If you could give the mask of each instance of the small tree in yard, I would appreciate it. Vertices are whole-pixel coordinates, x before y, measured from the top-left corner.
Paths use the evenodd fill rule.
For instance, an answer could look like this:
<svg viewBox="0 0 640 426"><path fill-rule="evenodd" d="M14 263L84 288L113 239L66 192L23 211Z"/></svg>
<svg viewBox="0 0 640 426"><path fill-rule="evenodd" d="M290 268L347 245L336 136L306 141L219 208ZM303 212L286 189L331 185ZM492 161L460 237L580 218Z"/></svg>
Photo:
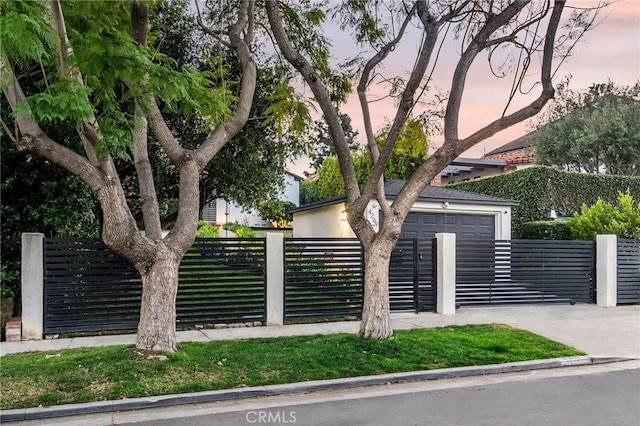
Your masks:
<svg viewBox="0 0 640 426"><path fill-rule="evenodd" d="M590 10L575 11L570 19L571 31L565 35L558 34L565 5L564 1L535 2L522 0L510 1L441 0L437 1L418 0L401 2L367 1L341 3L329 12L340 19L341 27L353 29L356 42L374 52L368 60L350 62L358 66L351 75L357 75L357 93L363 117L368 149L375 165L364 187L359 187L347 139L340 124L336 96L336 80L328 70L329 50L293 31L305 17L320 24L327 15L326 11L313 8L306 10L294 9L283 2L265 1L270 25L281 54L302 76L309 87L326 120L335 148L346 192L348 221L364 248L366 260L364 300L360 336L384 339L392 335L388 289L388 272L391 253L399 237L404 219L421 192L442 169L469 148L498 132L536 115L553 95L554 55L565 57L571 46L592 24ZM458 60L450 74L450 89L443 116L444 143L410 176L392 204L386 201L382 177L403 128L413 112L424 106L432 72L438 64L438 50L452 48L439 43L448 36L457 37L460 52ZM513 79L504 113L466 137L459 134L460 113L468 75L481 69L475 65L482 51L488 53L490 68L496 76L506 76L511 69ZM396 97L396 109L383 144L380 148L374 136L371 99L380 97L369 93L373 89L386 84L391 88L389 94ZM413 65L405 81L402 76L384 76L383 64L411 28L419 28L421 38L414 57L404 57L403 62ZM528 90L522 83L534 73L537 65L536 85L537 97L518 108L509 108L518 89ZM374 195L380 205L383 217L378 231L365 218L365 208ZM433 108L425 107L423 118L437 116L440 110L435 103Z"/></svg>
<svg viewBox="0 0 640 426"><path fill-rule="evenodd" d="M276 228L284 228L289 226L293 216L289 211L296 207L295 203L283 200L269 200L258 206L258 211L262 219L271 223Z"/></svg>
<svg viewBox="0 0 640 426"><path fill-rule="evenodd" d="M2 117L3 141L10 139L20 151L41 156L80 177L91 189L99 201L103 215L102 239L111 248L130 261L141 274L143 283L141 311L136 346L143 350L175 351L176 299L179 263L195 237L199 211L199 178L205 167L227 142L239 132L247 121L255 90L256 66L250 51L254 27L254 1L242 1L220 12L220 28L208 29L218 40L219 46L233 51L242 69L240 82L226 81L223 68L203 73L187 67L177 69L170 60L147 47L149 12L145 1L65 2L51 1L4 1L0 4L2 47L0 59L0 86L13 115ZM162 237L158 202L147 142L147 128L152 129L162 155L170 161L177 172L179 189L178 212L174 228L166 237ZM162 108L178 110L187 116L197 115L208 123L211 132L196 148L186 149L174 135L163 118ZM115 159L134 162L145 233L141 233L128 205ZM44 131L41 122L71 122L84 149L75 150ZM20 83L25 76L40 80L33 90L26 90Z"/></svg>
<svg viewBox="0 0 640 426"><path fill-rule="evenodd" d="M546 112L539 117L536 131L532 133L531 140L535 148L536 162L562 168L569 171L577 171L635 176L640 175L640 82L628 87L619 87L611 82L592 85L586 93L576 92L568 87L569 83L566 81L558 85L558 95Z"/></svg>

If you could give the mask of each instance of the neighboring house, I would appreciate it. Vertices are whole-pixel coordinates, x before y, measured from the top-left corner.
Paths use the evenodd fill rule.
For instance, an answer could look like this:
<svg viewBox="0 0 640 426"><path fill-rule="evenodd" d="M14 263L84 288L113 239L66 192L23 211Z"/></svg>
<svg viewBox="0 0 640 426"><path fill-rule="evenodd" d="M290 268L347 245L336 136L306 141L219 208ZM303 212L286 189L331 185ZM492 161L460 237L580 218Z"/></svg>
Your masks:
<svg viewBox="0 0 640 426"><path fill-rule="evenodd" d="M222 225L235 222L249 226L253 228L273 228L272 224L262 219L257 212L251 209L246 209L232 201L227 201L221 198L210 201L203 209L202 214L202 220L218 225ZM278 197L280 200L293 202L297 207L300 202L300 182L303 178L287 171L284 177L284 186Z"/></svg>
<svg viewBox="0 0 640 426"><path fill-rule="evenodd" d="M406 218L402 229L401 238L432 238L436 233L448 232L457 234L458 238L467 239L503 239L507 240L511 238L511 208L517 205L518 201L503 199L485 195L428 185L421 194ZM303 238L324 237L343 238L355 236L344 215L346 200L345 195L309 204L293 210L293 236ZM391 180L384 185L388 202L393 202L405 181L400 180ZM380 210L377 201L371 200L367 209L367 217L377 230L380 218Z"/></svg>
<svg viewBox="0 0 640 426"><path fill-rule="evenodd" d="M503 160L507 162L507 165L505 171L510 171L522 169L534 165L534 155L530 139L530 133L493 150L483 156L483 159L492 160Z"/></svg>
<svg viewBox="0 0 640 426"><path fill-rule="evenodd" d="M440 175L432 180L431 185L438 186L442 186L450 183L459 182L477 179L483 177L504 173L507 163L505 160L470 159L472 158L457 157L451 164L441 171Z"/></svg>
<svg viewBox="0 0 640 426"><path fill-rule="evenodd" d="M495 149L486 154L480 159L475 159L458 157L437 176L432 180L431 184L437 186L443 186L449 183L459 182L477 179L483 177L490 176L521 169L534 165L534 155L530 140L530 133Z"/></svg>

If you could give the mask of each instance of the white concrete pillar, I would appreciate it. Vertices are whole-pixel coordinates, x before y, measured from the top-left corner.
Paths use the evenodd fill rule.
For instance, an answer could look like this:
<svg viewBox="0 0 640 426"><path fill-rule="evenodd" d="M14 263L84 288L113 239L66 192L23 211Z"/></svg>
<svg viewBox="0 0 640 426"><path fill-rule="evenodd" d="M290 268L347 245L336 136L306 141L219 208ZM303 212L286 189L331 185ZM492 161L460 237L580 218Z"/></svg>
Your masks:
<svg viewBox="0 0 640 426"><path fill-rule="evenodd" d="M597 305L601 307L612 307L617 305L617 235L597 235L596 242L596 295Z"/></svg>
<svg viewBox="0 0 640 426"><path fill-rule="evenodd" d="M44 245L43 247L44 234L40 233L23 233L21 237L22 241L21 254L21 288L22 310L22 340L38 340L43 338L44 268Z"/></svg>
<svg viewBox="0 0 640 426"><path fill-rule="evenodd" d="M452 233L439 233L435 235L437 242L437 295L436 312L447 315L455 315L456 287L456 235Z"/></svg>
<svg viewBox="0 0 640 426"><path fill-rule="evenodd" d="M283 233L266 233L266 253L267 257L266 261L267 275L266 307L267 325L283 325L284 315L284 240Z"/></svg>

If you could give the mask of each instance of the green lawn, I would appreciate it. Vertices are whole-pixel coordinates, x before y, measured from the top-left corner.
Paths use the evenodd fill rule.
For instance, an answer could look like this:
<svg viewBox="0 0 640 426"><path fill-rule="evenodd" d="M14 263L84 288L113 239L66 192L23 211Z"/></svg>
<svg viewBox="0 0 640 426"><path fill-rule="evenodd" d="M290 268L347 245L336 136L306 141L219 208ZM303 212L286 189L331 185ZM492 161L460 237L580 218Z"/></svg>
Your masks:
<svg viewBox="0 0 640 426"><path fill-rule="evenodd" d="M0 376L1 384L0 409L11 409L178 393L317 380L475 365L482 365L579 355L579 351L528 332L501 325L491 324L397 331L393 338L384 341L360 339L357 335L344 334L220 341L204 343L181 343L177 353L167 355L167 361L149 359L131 346L119 346L7 355L0 358Z"/></svg>

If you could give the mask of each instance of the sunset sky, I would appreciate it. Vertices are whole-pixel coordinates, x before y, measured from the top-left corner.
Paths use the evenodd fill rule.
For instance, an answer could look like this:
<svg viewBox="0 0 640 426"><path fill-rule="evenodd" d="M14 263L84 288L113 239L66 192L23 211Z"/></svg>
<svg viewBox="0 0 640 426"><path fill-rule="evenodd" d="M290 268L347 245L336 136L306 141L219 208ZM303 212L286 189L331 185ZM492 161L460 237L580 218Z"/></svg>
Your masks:
<svg viewBox="0 0 640 426"><path fill-rule="evenodd" d="M563 63L555 75L554 85L571 73L571 87L576 90L586 90L591 84L612 81L618 85L633 85L640 77L640 0L623 0L608 6L599 17L600 23L586 34L574 49L571 57ZM509 89L509 82L498 80L489 73L484 56L478 56L478 65L473 67L467 82L460 122L460 137L464 137L499 117L505 105ZM495 148L526 134L535 121L535 118L497 134L466 152L465 157L478 158ZM415 58L419 37L407 42L394 51L387 65L382 71L386 77L397 75L407 76ZM391 101L380 101L371 105L375 132L394 116L395 110ZM352 95L348 103L340 109L351 116L354 128L360 133L359 139L364 142L361 112L356 96ZM347 43L348 37L337 34L332 38L341 40L335 43L332 52L338 61L354 56L358 50L357 46ZM451 72L444 72L440 75L436 72L431 88L446 93L450 87ZM458 45L451 45L441 53L440 64L446 66L455 64L459 51ZM290 171L301 175L308 167L308 159L300 159L290 166ZM568 0L568 6L587 7L598 3L590 0ZM442 142L442 136L434 135L431 139L436 146ZM520 103L526 103L527 98L519 97ZM535 96L540 92L534 89Z"/></svg>

